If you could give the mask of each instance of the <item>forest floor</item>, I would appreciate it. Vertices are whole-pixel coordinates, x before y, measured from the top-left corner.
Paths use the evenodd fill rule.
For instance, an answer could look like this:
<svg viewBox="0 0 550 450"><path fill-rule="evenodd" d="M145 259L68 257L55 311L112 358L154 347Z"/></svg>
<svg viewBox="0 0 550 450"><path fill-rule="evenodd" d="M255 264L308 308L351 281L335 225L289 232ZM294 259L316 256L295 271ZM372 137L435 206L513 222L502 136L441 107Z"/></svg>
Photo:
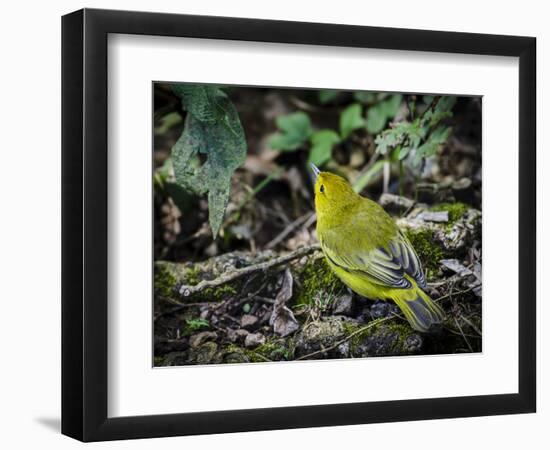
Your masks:
<svg viewBox="0 0 550 450"><path fill-rule="evenodd" d="M273 130L273 118L299 107L308 109L308 105L284 93L249 89L235 92L232 96L247 134L249 151L244 166L236 171L232 179L231 195L219 236L214 240L208 224L208 205L205 199L173 190L170 182L155 185L154 334L154 366L174 366L197 364L245 363L336 358L463 353L480 352L482 348L482 287L480 103L473 98L458 103L452 119L453 135L437 156L424 165L421 178L406 174L403 184L396 182L398 175L393 169L390 175L394 183L386 183L381 172L362 189L364 194L377 201L393 216L416 250L423 264L428 284L427 293L445 310L446 318L442 324L426 333L414 331L393 303L366 299L350 291L328 268L317 241L311 184L302 153L279 153L267 148L266 139ZM358 131L345 144L336 148L327 169L352 178L360 176L375 163L373 138ZM182 128L181 123L159 133L155 140L155 167L161 171ZM331 107L309 108L313 121L330 124L338 105ZM158 111L169 112L174 100L160 88Z"/></svg>

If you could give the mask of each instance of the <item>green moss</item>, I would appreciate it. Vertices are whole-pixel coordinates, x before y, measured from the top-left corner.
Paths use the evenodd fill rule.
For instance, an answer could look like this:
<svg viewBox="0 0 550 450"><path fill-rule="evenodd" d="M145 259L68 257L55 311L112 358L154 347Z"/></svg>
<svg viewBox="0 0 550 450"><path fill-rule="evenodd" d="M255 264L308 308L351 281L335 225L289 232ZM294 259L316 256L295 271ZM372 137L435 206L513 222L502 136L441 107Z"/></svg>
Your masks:
<svg viewBox="0 0 550 450"><path fill-rule="evenodd" d="M436 242L434 238L434 231L426 228L426 229L417 230L413 229L405 230L405 234L416 251L426 271L426 275L428 279L432 279L434 274L439 268L439 261L445 258L445 253L441 247Z"/></svg>
<svg viewBox="0 0 550 450"><path fill-rule="evenodd" d="M228 298L237 294L237 290L233 285L225 284L218 287L209 288L205 289L202 293L198 294L204 301L212 302L216 302L224 300Z"/></svg>
<svg viewBox="0 0 550 450"><path fill-rule="evenodd" d="M223 352L224 354L223 361L226 363L247 363L251 362L249 357L244 349L234 344L230 344L225 347Z"/></svg>
<svg viewBox="0 0 550 450"><path fill-rule="evenodd" d="M442 203L434 206L429 210L434 211L447 211L449 218L449 224L452 225L458 220L462 218L469 208L466 204L459 202L453 203Z"/></svg>
<svg viewBox="0 0 550 450"><path fill-rule="evenodd" d="M171 298L176 297L181 300L176 294L175 289L182 284L193 286L198 284L205 278L205 274L201 268L197 266L190 267L183 264L177 264L163 261L155 262L154 273L154 288L156 296ZM225 284L218 287L207 288L201 292L189 297L185 299L186 301L203 302L216 302L224 300L237 294L238 290L239 282L235 282L232 284Z"/></svg>
<svg viewBox="0 0 550 450"><path fill-rule="evenodd" d="M366 329L363 331L358 333L349 339L351 350L354 351L357 346L371 331L371 329ZM343 322L343 326L344 330L346 336L349 336L358 331L366 325L353 322Z"/></svg>
<svg viewBox="0 0 550 450"><path fill-rule="evenodd" d="M253 349L249 349L233 344L228 344L224 349L224 362L259 362L282 361L292 360L294 353L294 346L292 338L286 341L279 339L273 339Z"/></svg>
<svg viewBox="0 0 550 450"><path fill-rule="evenodd" d="M164 365L164 357L160 356L155 356L154 358L154 362L153 366L155 367L159 367Z"/></svg>
<svg viewBox="0 0 550 450"><path fill-rule="evenodd" d="M154 286L155 294L164 297L169 297L173 296L175 286L177 282L177 279L174 273L171 269L171 264L162 262L156 262L154 269Z"/></svg>
<svg viewBox="0 0 550 450"><path fill-rule="evenodd" d="M186 283L190 285L194 285L198 284L201 280L201 276L202 272L199 268L195 266L196 267L191 267L186 270L185 275Z"/></svg>
<svg viewBox="0 0 550 450"><path fill-rule="evenodd" d="M254 349L254 353L255 353L266 359L273 361L288 360L292 358L294 352L293 343L292 339L288 339L286 343L283 341L274 340L270 340Z"/></svg>
<svg viewBox="0 0 550 450"><path fill-rule="evenodd" d="M336 276L330 268L324 258L317 258L309 260L301 270L298 278L302 283L297 289L292 301L292 306L303 305L307 305L313 303L315 296L320 292L334 294L346 287L342 283Z"/></svg>

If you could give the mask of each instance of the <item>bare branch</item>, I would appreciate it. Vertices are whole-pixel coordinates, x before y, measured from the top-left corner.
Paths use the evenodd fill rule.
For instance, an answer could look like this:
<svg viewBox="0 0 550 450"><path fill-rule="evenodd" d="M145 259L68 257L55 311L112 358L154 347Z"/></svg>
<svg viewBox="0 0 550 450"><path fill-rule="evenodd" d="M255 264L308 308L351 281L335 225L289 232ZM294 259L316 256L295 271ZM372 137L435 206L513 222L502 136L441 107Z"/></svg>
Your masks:
<svg viewBox="0 0 550 450"><path fill-rule="evenodd" d="M213 280L204 280L193 286L183 285L178 289L179 294L184 297L188 297L204 290L205 289L218 287L222 285L258 271L265 271L269 269L286 263L293 260L310 254L320 249L320 244L314 244L309 246L300 248L290 253L271 260L248 266L225 273Z"/></svg>

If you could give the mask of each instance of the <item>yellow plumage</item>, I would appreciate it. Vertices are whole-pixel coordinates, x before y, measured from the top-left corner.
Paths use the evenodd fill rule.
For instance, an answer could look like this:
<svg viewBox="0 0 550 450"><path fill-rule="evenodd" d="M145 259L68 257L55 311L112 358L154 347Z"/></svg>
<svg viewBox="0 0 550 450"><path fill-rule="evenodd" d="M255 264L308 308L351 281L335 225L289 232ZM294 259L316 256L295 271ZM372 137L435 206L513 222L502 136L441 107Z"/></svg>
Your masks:
<svg viewBox="0 0 550 450"><path fill-rule="evenodd" d="M434 324L441 322L444 317L444 313L423 290L425 283L424 273L419 259L413 247L388 214L376 203L355 193L347 181L336 175L326 172L320 172L314 167L316 176L315 191L315 204L317 215L317 233L321 246L329 265L338 277L355 292L370 299L393 300L398 306L414 329L425 332Z"/></svg>

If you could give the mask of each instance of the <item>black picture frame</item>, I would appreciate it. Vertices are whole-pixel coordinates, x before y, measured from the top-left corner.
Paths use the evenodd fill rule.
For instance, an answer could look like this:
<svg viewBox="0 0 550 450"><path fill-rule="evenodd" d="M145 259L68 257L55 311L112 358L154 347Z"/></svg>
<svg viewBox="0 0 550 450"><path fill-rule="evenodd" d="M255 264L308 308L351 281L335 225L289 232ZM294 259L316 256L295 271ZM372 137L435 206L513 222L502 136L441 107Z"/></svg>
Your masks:
<svg viewBox="0 0 550 450"><path fill-rule="evenodd" d="M536 126L536 38L524 37L263 20L84 9L62 17L62 433L83 441L91 441L341 425L535 412L536 404ZM519 393L474 396L273 408L107 418L107 316L107 195L107 38L109 33L200 38L453 53L519 57L519 292Z"/></svg>

